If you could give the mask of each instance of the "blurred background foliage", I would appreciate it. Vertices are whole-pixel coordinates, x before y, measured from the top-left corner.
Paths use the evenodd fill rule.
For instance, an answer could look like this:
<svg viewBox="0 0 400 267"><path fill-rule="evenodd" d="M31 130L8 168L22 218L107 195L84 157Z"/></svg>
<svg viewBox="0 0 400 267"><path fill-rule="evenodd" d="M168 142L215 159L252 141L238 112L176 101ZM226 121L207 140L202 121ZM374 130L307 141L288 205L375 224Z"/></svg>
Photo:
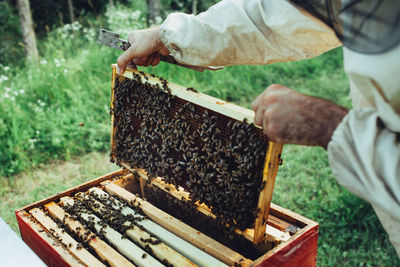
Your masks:
<svg viewBox="0 0 400 267"><path fill-rule="evenodd" d="M21 34L17 8L16 0L2 0L0 3L0 61L2 64L11 62L14 64L20 64L23 56L23 46L21 40ZM107 15L106 11L112 6L122 7L120 6L128 7L128 9L124 8L122 13L129 14L129 11L141 11L142 18L146 18L148 10L147 2L142 0L135 1L131 0L73 0L74 19L86 27L93 27L98 24L107 25L106 20ZM30 4L34 28L38 38L41 40L51 31L55 29L71 22L71 18L68 5L68 1L57 1L29 0ZM166 17L170 12L177 11L191 13L193 6L193 0L186 1L178 0L161 0L160 5L160 20ZM216 0L207 0L203 1L195 2L198 12L205 11L208 7L217 2ZM129 22L124 20L124 25ZM117 13L115 17L120 18Z"/></svg>
<svg viewBox="0 0 400 267"><path fill-rule="evenodd" d="M130 30L149 27L149 11L148 2L144 0L72 0L75 19L72 23L67 1L30 0L34 27L38 40L39 59L37 64L26 63L17 9L16 0L2 0L0 4L0 215L17 230L13 209L43 198L84 181L82 174L88 179L104 173L103 163L109 150L110 132L110 120L109 113L111 64L115 63L120 51L97 45L97 33L101 27L119 32L125 37ZM273 201L320 223L320 232L318 252L318 266L400 266L398 258L375 214L369 204L340 187L332 175L324 149L287 145L283 151L284 164L280 169L275 187ZM351 109L351 104L348 97L349 85L343 69L342 52L339 48L312 59L295 62L279 63L267 66L239 66L229 67L221 71L201 73L163 63L156 67L140 68L146 72L152 73L187 87L193 87L203 92L249 108L253 99L272 83L280 83L306 94L324 98ZM156 22L161 23L168 13L175 11L191 12L195 3L199 13L218 1L213 0L203 1L161 0L159 17ZM51 164L43 166L54 159L67 160L73 167L63 167L56 175ZM83 171L74 171L77 165L82 166ZM73 175L67 175L74 168Z"/></svg>
<svg viewBox="0 0 400 267"><path fill-rule="evenodd" d="M1 1L0 4L0 61L2 64L14 62L18 61L19 58L23 58L23 48L21 45L21 35L17 10L14 5L12 5L7 1Z"/></svg>
<svg viewBox="0 0 400 267"><path fill-rule="evenodd" d="M104 28L120 32L125 39L130 30L148 27L148 6L145 0L123 0L119 1L103 0L98 1L84 0L73 0L74 19L72 23L67 1L49 1L31 0L30 3L39 54L39 64L33 66L25 61L23 45L16 1L7 0L0 2L0 162L0 176L8 176L52 158L66 159L79 153L93 151L104 151L108 149L109 132L108 117L109 91L104 89L109 87L109 65L116 60L119 52L108 48L101 47L96 43L98 30ZM160 23L167 14L174 11L189 10L192 4L190 1L179 1L169 0L160 2L160 17L156 20ZM216 1L201 1L197 10L204 10Z"/></svg>

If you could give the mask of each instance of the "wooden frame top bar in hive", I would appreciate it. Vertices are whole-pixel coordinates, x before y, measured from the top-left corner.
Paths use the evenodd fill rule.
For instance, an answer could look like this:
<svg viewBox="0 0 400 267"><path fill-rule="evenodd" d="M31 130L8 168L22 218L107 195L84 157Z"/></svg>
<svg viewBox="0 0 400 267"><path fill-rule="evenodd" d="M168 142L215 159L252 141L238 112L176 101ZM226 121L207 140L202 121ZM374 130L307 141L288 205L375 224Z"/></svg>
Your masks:
<svg viewBox="0 0 400 267"><path fill-rule="evenodd" d="M123 250L121 238L110 231L103 232L105 236L95 227L84 228L88 225L83 220L84 227L77 228L78 221L69 221L70 216L62 216L63 211L81 217L79 210L72 209L64 210L64 206L71 198L77 201L83 198L90 203L88 213L97 214L98 218L103 218L101 226L110 226L110 220L115 214L111 211L119 211L122 215L132 214L137 217L136 209L141 210L148 219L136 221L147 232L162 240L171 248L183 256L192 260L200 266L218 266L208 259L212 257L230 266L315 266L317 253L318 223L271 203L271 207L268 228L282 231L289 234L289 238L269 247L257 248L257 255L251 255L235 246L231 247L224 244L191 225L157 207L156 204L145 200L140 197L140 180L126 170L120 170L103 176L26 206L15 211L22 238L49 266L77 266L86 264L90 266L101 265L97 260L105 260L118 266L125 266L119 260L123 260L121 256L134 256L135 250ZM170 250L162 253L163 247L154 243L154 253L149 253L160 259L164 254L170 263L179 266ZM148 241L139 239L144 233L132 236L135 228L120 229L117 224L111 223L122 235L123 230L129 239L144 242ZM99 234L99 239L93 236L87 245L76 233L81 233L85 238L89 228L95 236ZM204 223L204 216L196 216L194 219ZM110 247L111 241L116 241L119 248L115 247ZM100 200L105 206L96 206L96 200ZM167 194L163 193L159 195L162 201ZM97 210L107 208L108 212ZM57 218L61 218L63 222L59 222ZM116 251L120 256L115 256Z"/></svg>
<svg viewBox="0 0 400 267"><path fill-rule="evenodd" d="M177 99L181 99L186 103L191 103L193 109L192 114L195 113L193 104L197 105L195 109L201 109L203 113L203 124L208 116L218 119L217 116L223 117L227 120L231 118L235 121L244 121L250 124L254 119L254 113L252 111L224 101L195 91L166 81L162 79L138 71L133 69L128 69L123 75L117 75L115 65L112 66L112 99L111 103L112 117L112 149L111 156L118 164L127 168L132 171L136 172L144 178L148 178L145 171L139 169L143 169L152 172L151 169L154 166L147 166L150 164L162 164L156 160L155 163L147 161L146 165L142 166L134 164L129 164L126 159L120 155L127 155L127 153L140 153L140 148L148 145L147 143L138 145L133 148L119 145L117 141L120 136L118 131L124 131L124 129L118 130L116 125L122 122L124 126L132 120L129 117L126 122L119 114L116 118L114 104L116 97L116 93L114 90L116 84L124 83L128 79L140 85L148 84L151 87L156 87L162 90L166 90ZM235 195L233 199L237 199L242 202L250 200L249 196L257 197L258 192L254 194L254 191L259 191L257 208L255 216L254 229L248 229L244 231L241 231L246 237L256 244L260 243L265 238L266 226L272 195L274 185L280 159L280 155L282 150L282 144L280 144L268 141L268 145L262 155L265 155L265 159L257 157L255 163L251 165L254 170L255 167L262 177L262 186L258 188L254 189L254 186L249 182L249 186L253 186L245 192L246 188L243 184L241 188L237 190L238 184L233 184L232 180L228 181L224 181L224 185L230 193L231 188L235 188ZM257 129L252 125L246 124L247 127L243 128L237 127L237 129L242 131L245 138L249 139L252 129ZM242 220L247 220L243 216L234 210L233 210L230 217L231 222L238 222ZM216 209L216 207L208 207L203 204L198 205L199 210L208 215L212 215L211 210ZM223 176L224 180L229 176L230 167L224 169L219 176ZM185 188L185 184L189 184L193 183L193 178L192 180L180 181L180 184L174 181ZM241 160L236 158L234 164L241 164ZM213 195L208 191L208 195L202 198L211 198ZM216 189L208 186L204 191L210 190L214 190ZM196 190L190 193L203 195L203 192L198 193ZM246 137L244 132L249 128L249 135ZM194 119L195 122L201 118L198 114ZM232 135L239 136L236 131L233 131ZM245 163L249 161L245 157L242 161ZM164 169L170 172L170 165ZM171 159L175 157L179 157L179 155L173 154ZM228 162L223 166L233 166ZM220 199L214 200L214 203L219 203ZM228 202L224 202L225 204L221 206L225 208ZM232 202L233 209L235 209L237 204L236 205ZM250 174L252 169L249 169L249 179L251 178ZM241 181L234 181L238 183L243 183L244 179ZM182 172L179 166L175 169ZM227 220L228 215L223 216L223 218ZM157 144L153 144L153 148L157 147ZM239 211L246 215L245 211ZM252 137L256 137L253 132ZM261 151L257 146L257 151ZM182 175L175 179L180 179ZM138 123L136 123L136 127L138 127ZM240 154L232 154L235 156ZM184 169L187 165L183 165ZM157 183L155 179L153 183ZM203 184L200 188L204 188ZM222 198L220 194L218 198ZM222 218L219 214L218 218ZM185 105L187 104L183 104L182 109ZM208 110L210 114L206 111L203 110ZM118 117L121 122L118 122ZM120 151L123 150L130 150L128 151ZM240 175L243 175L243 170ZM241 192L239 197L238 192ZM134 124L132 121L132 128ZM256 144L263 144L259 142ZM206 169L209 167L202 167ZM232 183L227 185L228 182ZM235 126L232 129L235 130ZM215 140L216 143L219 140ZM197 155L199 153L193 153ZM167 182L172 182L168 180ZM256 182L261 182L261 180ZM253 181L254 184L257 183ZM173 194L170 189L171 194Z"/></svg>

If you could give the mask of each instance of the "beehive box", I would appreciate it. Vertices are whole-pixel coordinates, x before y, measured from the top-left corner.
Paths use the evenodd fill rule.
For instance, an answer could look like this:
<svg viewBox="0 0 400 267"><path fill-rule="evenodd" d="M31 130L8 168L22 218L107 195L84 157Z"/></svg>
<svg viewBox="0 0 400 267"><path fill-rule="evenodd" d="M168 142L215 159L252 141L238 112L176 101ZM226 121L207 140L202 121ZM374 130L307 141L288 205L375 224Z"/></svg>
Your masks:
<svg viewBox="0 0 400 267"><path fill-rule="evenodd" d="M140 85L147 84L164 90L163 94L173 95L172 111L177 102L181 109L185 102L194 103L198 106L185 105L192 111L192 121L187 122L198 125L202 118L194 113L201 111L206 119L216 115L223 118L222 122L213 122L224 131L230 131L223 125L231 119L235 120L231 127L238 132L246 128L253 139L260 139L258 146L263 144L262 137L256 135L257 129L251 124L253 117L252 112L229 103L198 93L191 88L183 88L160 79L132 70L127 71L123 76L118 77L113 65L112 84L112 160L134 173L124 170L113 173L23 208L16 211L22 237L42 259L50 265L98 265L104 263L111 265L128 265L133 263L139 266L147 266L159 264L181 266L253 265L258 266L313 266L316 262L318 227L317 223L270 203L282 146L265 140L265 149L262 162L256 158L254 164L246 167L254 172L253 167L260 170L258 183L248 185L258 193L248 194L254 199L249 209L253 209L254 218L243 212L235 213L236 205L227 213L213 207L213 203L219 204L219 200L207 201L207 192L197 192L190 183L202 180L208 191L215 191L214 187L208 185L207 174L184 180L163 179L149 166L152 162L135 165L133 161L117 152L127 149L120 145L118 122L122 120L115 110L117 84L127 79L136 80ZM239 175L233 175L228 184L219 184L218 190L225 187L229 187L228 193L240 195L239 199L246 199L246 192L239 187L230 185L243 183ZM175 158L183 157L182 153L166 151ZM134 122L136 114L132 114L132 125L139 129L140 123ZM193 197L193 192L206 195L205 200L200 197ZM133 147L144 153L149 150L145 147ZM228 171L235 170L235 166L227 163ZM175 113L185 113L180 109L175 108ZM172 175L166 168L165 177ZM204 162L194 161L194 164L204 165ZM136 216L125 214L127 209ZM163 160L155 156L154 161L159 162ZM212 134L201 138L215 138ZM217 163L212 168L222 168ZM189 163L186 168L194 168ZM211 171L211 179L218 180L213 176ZM132 137L124 135L123 139ZM246 158L245 162L254 160ZM159 143L153 148L163 145ZM226 145L227 139L221 144ZM240 153L233 156L241 157ZM195 158L202 158L196 154Z"/></svg>

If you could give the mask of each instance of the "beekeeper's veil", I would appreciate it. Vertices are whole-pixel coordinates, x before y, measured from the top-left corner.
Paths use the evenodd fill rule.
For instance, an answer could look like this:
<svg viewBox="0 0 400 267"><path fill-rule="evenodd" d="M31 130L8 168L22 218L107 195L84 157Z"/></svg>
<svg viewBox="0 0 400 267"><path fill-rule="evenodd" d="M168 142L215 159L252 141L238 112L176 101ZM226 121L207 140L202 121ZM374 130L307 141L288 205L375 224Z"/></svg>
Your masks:
<svg viewBox="0 0 400 267"><path fill-rule="evenodd" d="M320 19L335 30L338 37L347 48L363 53L373 54L386 52L397 45L400 41L400 0L345 0L341 1L335 0L293 0L291 2Z"/></svg>

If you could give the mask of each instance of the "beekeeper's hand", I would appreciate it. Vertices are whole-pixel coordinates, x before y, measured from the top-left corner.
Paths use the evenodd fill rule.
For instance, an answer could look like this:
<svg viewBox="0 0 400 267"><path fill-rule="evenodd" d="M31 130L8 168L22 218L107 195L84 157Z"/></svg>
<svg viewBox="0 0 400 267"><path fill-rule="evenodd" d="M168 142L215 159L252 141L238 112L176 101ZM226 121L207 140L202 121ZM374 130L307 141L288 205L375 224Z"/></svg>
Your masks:
<svg viewBox="0 0 400 267"><path fill-rule="evenodd" d="M166 55L170 54L169 50L166 47L161 41L158 33L159 31L159 27L156 27L147 29L134 31L131 31L128 37L128 40L131 45L129 49L127 50L118 58L117 63L119 69L119 73L123 73L127 67L135 67L135 65L147 66L151 65L154 66L160 63L160 55Z"/></svg>
<svg viewBox="0 0 400 267"><path fill-rule="evenodd" d="M347 110L330 102L323 99L307 96L281 85L271 85L261 94L256 99L252 104L252 108L255 112L254 124L262 126L264 134L266 134L270 140L281 143L286 143L313 146L321 146L326 148L330 140L335 129L348 112Z"/></svg>

